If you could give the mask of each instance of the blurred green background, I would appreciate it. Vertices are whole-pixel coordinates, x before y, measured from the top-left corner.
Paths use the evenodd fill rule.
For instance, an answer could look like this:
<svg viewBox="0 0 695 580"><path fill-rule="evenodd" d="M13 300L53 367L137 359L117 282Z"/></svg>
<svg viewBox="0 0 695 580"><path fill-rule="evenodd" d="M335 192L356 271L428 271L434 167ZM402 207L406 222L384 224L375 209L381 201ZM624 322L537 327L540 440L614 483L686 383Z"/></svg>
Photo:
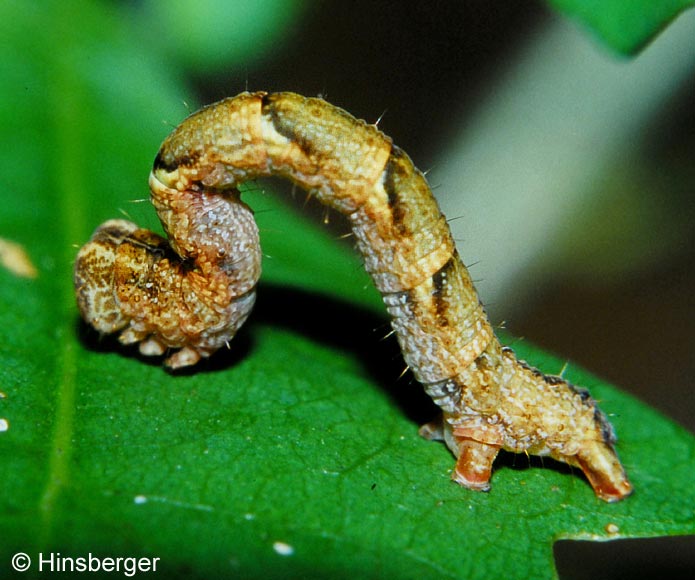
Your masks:
<svg viewBox="0 0 695 580"><path fill-rule="evenodd" d="M617 55L581 27L538 2L304 2L276 0L257 2L144 1L43 4L7 1L0 26L1 74L3 208L9 223L22 223L30 212L45 212L16 194L39 184L60 164L66 189L104 188L112 199L145 199L147 170L160 142L169 129L199 105L246 90L288 90L322 96L367 121L375 122L427 172L494 322L525 339L585 367L695 430L694 374L695 206L691 199L695 177L695 13L684 13L633 60ZM107 152L110 142L132 152L143 178L136 183L120 179L126 159L106 156L83 174L70 132L51 135L51 119L97 118L118 109L121 121L106 134L98 122L86 127L94 147ZM73 244L81 244L89 234L80 224L94 224L113 216L113 207L94 199L89 207L58 198L73 219ZM27 148L26 131L54 141L50 160ZM139 224L157 224L148 204L131 205L126 210ZM40 245L29 248L43 271L52 271ZM40 121L31 126L21 124L21 110L33 110ZM0 235L22 242L27 233L10 227ZM641 542L631 558L648 553L653 543ZM346 231L339 217L330 216L336 235ZM669 547L660 545L649 558L663 558ZM322 218L323 210L310 203L308 209ZM561 560L577 552L575 545L561 554ZM55 18L55 11L68 11L70 18ZM51 227L49 215L37 227ZM576 563L564 568L578 574Z"/></svg>

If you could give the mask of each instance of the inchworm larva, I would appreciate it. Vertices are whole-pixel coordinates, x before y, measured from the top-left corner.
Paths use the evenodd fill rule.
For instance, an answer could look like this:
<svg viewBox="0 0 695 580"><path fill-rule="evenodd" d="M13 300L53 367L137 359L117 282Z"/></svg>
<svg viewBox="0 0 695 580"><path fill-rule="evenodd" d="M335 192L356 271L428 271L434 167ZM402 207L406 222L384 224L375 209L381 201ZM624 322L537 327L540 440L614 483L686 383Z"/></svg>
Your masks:
<svg viewBox="0 0 695 580"><path fill-rule="evenodd" d="M228 343L251 312L261 265L258 231L251 211L240 199L238 184L267 174L286 177L348 217L367 270L381 293L407 365L442 410L442 420L420 429L427 438L444 440L457 458L453 480L471 489L488 490L492 464L500 449L549 456L582 469L600 499L617 502L633 490L615 453L613 428L587 391L554 376L546 376L522 362L496 338L467 271L457 253L449 228L425 179L405 153L380 131L322 100L289 93L242 93L207 107L190 116L162 143L149 179L153 202L170 240L123 220L108 221L96 230L90 242L80 250L74 271L78 304L84 319L101 333L119 332L122 344L138 343L143 355L160 355L169 349L178 349L165 363L173 368L192 365Z"/></svg>

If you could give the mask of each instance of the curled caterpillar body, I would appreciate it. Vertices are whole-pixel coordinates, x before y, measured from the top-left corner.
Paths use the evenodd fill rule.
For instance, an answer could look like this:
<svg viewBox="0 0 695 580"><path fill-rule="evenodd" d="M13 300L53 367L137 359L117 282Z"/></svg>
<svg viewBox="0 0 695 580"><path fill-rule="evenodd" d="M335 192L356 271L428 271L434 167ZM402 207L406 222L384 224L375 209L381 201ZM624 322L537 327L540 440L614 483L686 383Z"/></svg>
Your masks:
<svg viewBox="0 0 695 580"><path fill-rule="evenodd" d="M633 491L614 449L615 438L611 425L585 390L526 366L497 340L466 269L459 258L449 228L422 173L415 168L407 155L375 128L322 100L289 93L244 93L204 108L188 118L165 140L156 157L150 177L151 196L169 240L120 219L101 225L78 255L75 270L76 297L83 318L101 333L118 332L122 343L139 343L142 354L155 356L177 348L165 363L174 368L191 365L228 343L251 312L261 267L258 233L251 210L241 201L237 185L258 176L275 175L290 179L348 218L366 267L383 298L407 364L442 411L441 420L420 430L428 438L443 439L458 458L452 479L471 489L488 490L493 461L500 449L549 456L582 468L598 497L615 502Z"/></svg>

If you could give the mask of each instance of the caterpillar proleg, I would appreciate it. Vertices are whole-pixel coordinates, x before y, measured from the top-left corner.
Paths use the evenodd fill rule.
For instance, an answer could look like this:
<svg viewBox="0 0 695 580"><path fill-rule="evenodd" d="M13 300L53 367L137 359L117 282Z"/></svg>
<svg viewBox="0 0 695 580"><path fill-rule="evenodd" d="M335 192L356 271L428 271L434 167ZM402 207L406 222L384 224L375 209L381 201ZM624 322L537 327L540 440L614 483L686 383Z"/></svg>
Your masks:
<svg viewBox="0 0 695 580"><path fill-rule="evenodd" d="M549 456L582 469L599 498L616 502L633 491L614 449L615 435L611 425L586 390L527 366L497 340L468 273L457 253L449 228L425 179L406 154L377 129L319 98L307 98L291 93L242 93L204 108L187 118L166 138L156 157L149 181L152 199L169 239L165 239L124 220L111 220L99 227L77 256L74 277L78 304L83 318L102 334L118 332L123 344L138 343L143 355L159 355L176 350L164 363L173 368L192 365L228 343L251 312L262 267L258 231L250 208L241 201L238 185L249 179L269 175L284 176L348 218L366 268L381 294L407 365L442 411L441 420L420 429L425 437L444 440L457 458L453 480L471 489L489 490L492 464L500 450Z"/></svg>

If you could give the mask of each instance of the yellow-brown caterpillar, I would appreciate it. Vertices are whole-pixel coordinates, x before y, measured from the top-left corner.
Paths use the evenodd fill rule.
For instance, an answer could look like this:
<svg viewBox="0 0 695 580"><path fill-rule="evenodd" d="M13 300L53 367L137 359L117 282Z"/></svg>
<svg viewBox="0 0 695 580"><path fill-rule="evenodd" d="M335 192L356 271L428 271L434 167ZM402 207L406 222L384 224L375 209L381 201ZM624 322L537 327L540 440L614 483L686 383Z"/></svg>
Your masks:
<svg viewBox="0 0 695 580"><path fill-rule="evenodd" d="M206 107L189 117L162 143L149 179L154 204L169 240L120 219L101 225L79 253L75 268L76 296L83 318L101 333L119 332L123 344L138 343L143 355L160 355L171 349L179 349L165 361L172 369L192 365L228 343L251 312L261 268L258 232L251 210L240 200L239 183L267 174L286 177L348 217L366 267L383 297L406 362L419 382L442 410L442 420L420 429L427 438L444 439L457 458L452 479L471 489L488 490L492 464L500 449L549 456L582 469L600 499L616 502L633 491L615 451L613 429L588 392L554 376L546 376L522 362L496 338L467 271L457 253L449 228L425 179L405 153L380 131L322 100L289 93L245 93Z"/></svg>

